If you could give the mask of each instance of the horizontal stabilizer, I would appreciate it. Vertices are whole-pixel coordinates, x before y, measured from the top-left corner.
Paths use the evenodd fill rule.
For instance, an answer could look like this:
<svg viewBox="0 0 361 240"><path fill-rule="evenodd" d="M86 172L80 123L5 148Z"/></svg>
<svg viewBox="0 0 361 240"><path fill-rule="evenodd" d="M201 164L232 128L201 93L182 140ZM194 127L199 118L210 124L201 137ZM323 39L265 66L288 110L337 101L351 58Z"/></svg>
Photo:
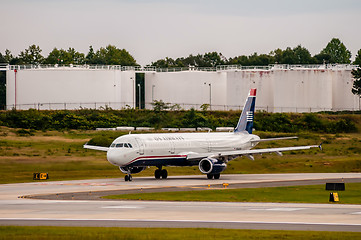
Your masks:
<svg viewBox="0 0 361 240"><path fill-rule="evenodd" d="M257 140L253 140L251 141L252 143L259 142L273 141L282 140L297 139L299 138L296 136L291 136L293 137L289 137L273 138L261 139Z"/></svg>

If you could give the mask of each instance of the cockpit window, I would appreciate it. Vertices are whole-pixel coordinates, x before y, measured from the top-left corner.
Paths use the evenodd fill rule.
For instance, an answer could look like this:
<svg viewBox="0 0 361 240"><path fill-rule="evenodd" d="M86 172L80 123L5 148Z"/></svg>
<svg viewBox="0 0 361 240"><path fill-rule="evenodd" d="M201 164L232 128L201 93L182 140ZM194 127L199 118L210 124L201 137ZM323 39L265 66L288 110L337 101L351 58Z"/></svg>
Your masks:
<svg viewBox="0 0 361 240"><path fill-rule="evenodd" d="M119 148L123 147L128 148L132 148L132 145L129 143L120 143L114 144L114 143L110 146L113 147Z"/></svg>

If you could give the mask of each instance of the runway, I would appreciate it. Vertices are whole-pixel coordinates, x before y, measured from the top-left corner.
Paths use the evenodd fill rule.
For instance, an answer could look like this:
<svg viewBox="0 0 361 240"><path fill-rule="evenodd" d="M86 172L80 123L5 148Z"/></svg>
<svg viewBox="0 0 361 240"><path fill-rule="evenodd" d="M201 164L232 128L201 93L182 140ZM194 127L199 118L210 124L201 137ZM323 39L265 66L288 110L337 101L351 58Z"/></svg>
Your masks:
<svg viewBox="0 0 361 240"><path fill-rule="evenodd" d="M107 191L132 190L175 187L182 188L200 187L208 184L219 185L225 182L232 184L256 184L265 185L275 182L284 184L307 180L329 181L327 179L337 180L347 182L361 180L361 173L335 173L325 174L262 174L240 175L223 175L221 180L209 180L201 176L183 176L171 177L167 180L155 180L151 178L135 178L133 182L125 182L121 179L105 179L74 181L24 183L18 184L6 184L0 185L0 225L61 226L108 226L131 227L198 227L248 229L312 230L331 231L354 231L361 232L361 205L323 204L265 203L235 203L215 202L183 202L127 201L73 200L49 200L18 198L19 196L36 195L44 195L65 193Z"/></svg>

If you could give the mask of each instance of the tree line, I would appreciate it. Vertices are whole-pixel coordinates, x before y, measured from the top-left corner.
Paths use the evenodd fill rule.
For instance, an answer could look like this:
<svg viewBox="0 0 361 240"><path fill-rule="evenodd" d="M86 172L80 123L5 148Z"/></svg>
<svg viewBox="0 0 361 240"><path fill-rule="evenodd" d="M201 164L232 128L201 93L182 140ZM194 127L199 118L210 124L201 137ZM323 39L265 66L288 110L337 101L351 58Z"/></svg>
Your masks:
<svg viewBox="0 0 361 240"><path fill-rule="evenodd" d="M87 54L81 53L72 48L67 49L67 50L55 48L45 58L42 54L42 49L34 44L23 51L22 50L18 56L13 55L10 50L6 49L4 54L0 53L0 63L7 63L11 65L21 65L32 64L36 65L43 64L53 64L68 65L73 64L78 65L89 64L112 65L134 66L138 65L135 59L129 52L124 49L120 49L113 45L109 45L105 47L102 47L95 52L91 45Z"/></svg>
<svg viewBox="0 0 361 240"><path fill-rule="evenodd" d="M162 68L185 67L191 66L200 67L214 67L218 65L231 65L254 66L266 66L272 64L330 64L334 63L343 64L351 64L351 53L341 41L337 38L333 38L318 54L312 56L308 49L300 45L293 48L289 47L283 50L279 48L267 54L262 54L254 53L248 56L244 55L228 58L224 57L221 53L216 52L204 53L206 54L191 55L184 57L174 59L166 57L151 63L151 66ZM360 48L354 64L361 64L361 50Z"/></svg>
<svg viewBox="0 0 361 240"><path fill-rule="evenodd" d="M89 130L99 127L108 128L113 128L118 126L151 127L158 129L170 127L173 128L185 128L208 127L214 129L220 126L235 126L239 118L240 111L199 111L192 109L187 111L183 110L177 111L167 111L145 110L128 109L119 111L108 108L101 110L88 109L72 110L49 110L39 111L34 109L18 111L14 109L10 111L0 111L0 126L4 126L12 128L17 128L41 130L45 131L50 130L82 129ZM284 132L298 132L307 131L329 133L359 132L358 126L360 119L360 115L356 114L328 113L319 114L311 113L275 113L257 112L254 124L255 129L261 131Z"/></svg>
<svg viewBox="0 0 361 240"><path fill-rule="evenodd" d="M266 66L272 64L321 64L326 63L351 64L351 53L341 41L337 38L333 38L319 53L312 56L308 49L300 45L293 48L289 47L283 50L279 48L267 54L259 54L256 52L248 56L243 55L227 58L220 53L216 52L194 55L190 54L188 57L168 58L160 59L147 65L162 68L185 67L191 66L200 67L213 67L221 65ZM113 45L109 45L101 48L95 51L91 45L87 54L82 53L77 51L73 48L63 49L54 48L46 57L42 55L42 49L38 46L34 44L25 49L17 56L13 55L10 50L6 49L4 54L0 53L0 63L7 63L13 65L36 64L60 64L64 65L75 64L81 65L86 64L120 65L127 66L134 66L138 65L135 59L129 52L124 49L120 49ZM361 65L361 49L360 49L353 64Z"/></svg>

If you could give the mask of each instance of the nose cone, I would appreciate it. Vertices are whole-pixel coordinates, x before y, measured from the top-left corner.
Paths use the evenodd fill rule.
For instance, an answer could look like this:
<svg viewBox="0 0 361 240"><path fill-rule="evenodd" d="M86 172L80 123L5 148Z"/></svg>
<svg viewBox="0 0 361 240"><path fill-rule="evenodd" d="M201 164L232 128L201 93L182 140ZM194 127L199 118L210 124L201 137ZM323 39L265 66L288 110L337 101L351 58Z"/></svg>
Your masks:
<svg viewBox="0 0 361 240"><path fill-rule="evenodd" d="M114 165L118 165L119 157L119 155L118 155L116 150L112 149L109 149L107 153L107 159L110 163Z"/></svg>

